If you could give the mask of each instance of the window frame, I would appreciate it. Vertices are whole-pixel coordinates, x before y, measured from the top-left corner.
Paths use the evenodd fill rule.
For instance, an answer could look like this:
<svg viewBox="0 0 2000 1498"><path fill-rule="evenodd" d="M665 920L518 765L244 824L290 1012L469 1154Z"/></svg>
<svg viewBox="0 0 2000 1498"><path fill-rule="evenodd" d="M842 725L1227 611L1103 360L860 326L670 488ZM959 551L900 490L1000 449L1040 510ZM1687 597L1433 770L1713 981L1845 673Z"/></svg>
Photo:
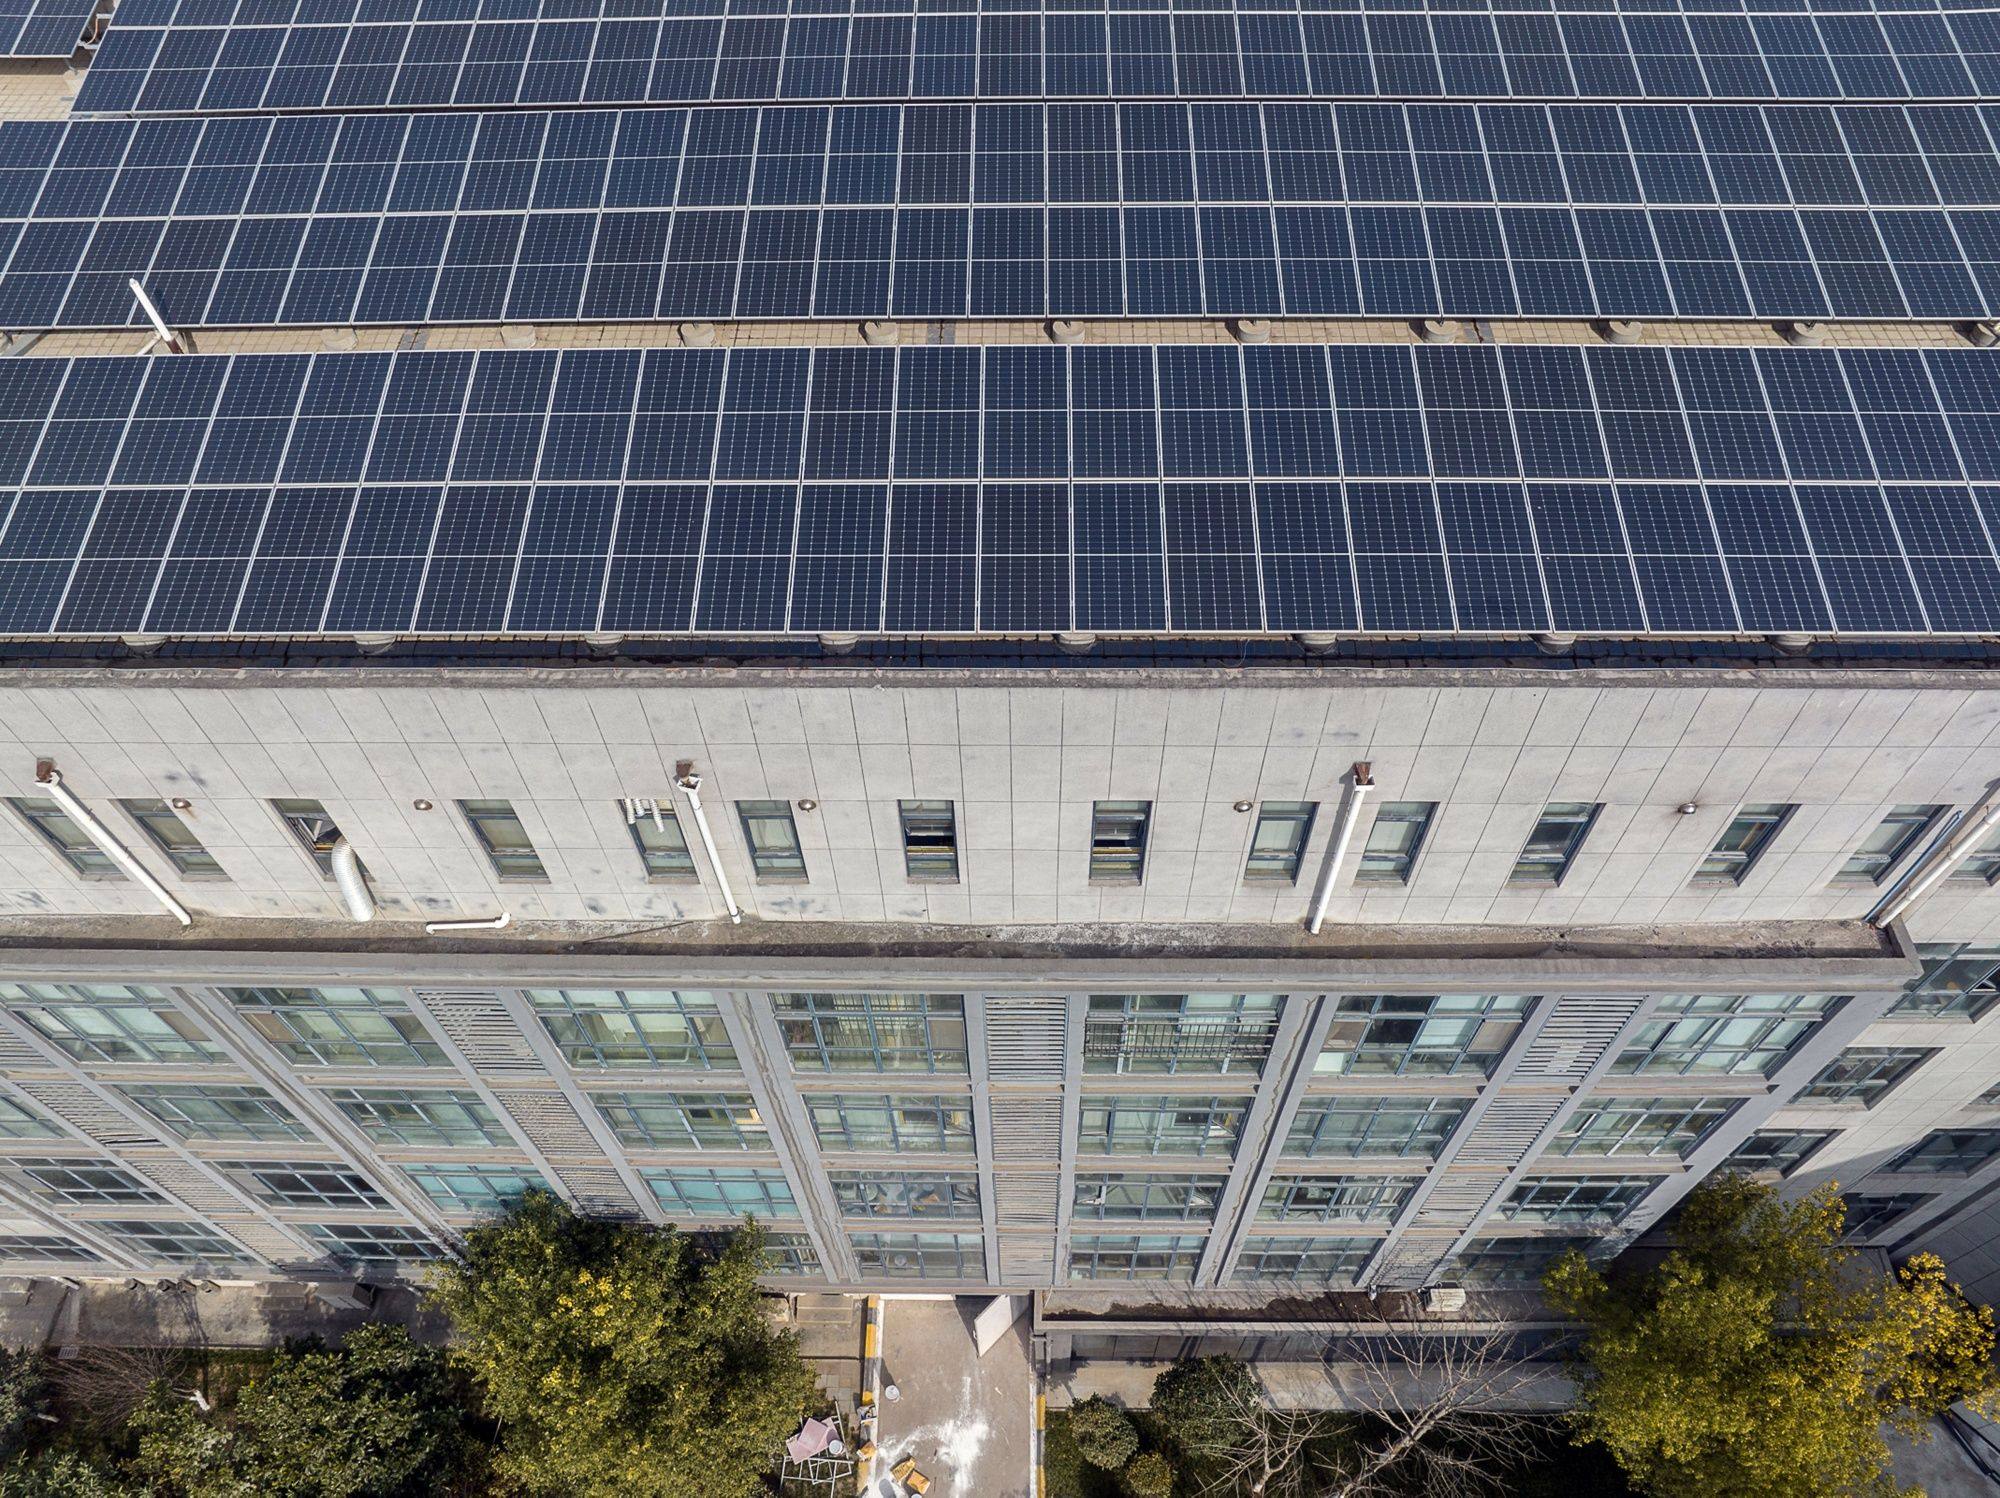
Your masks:
<svg viewBox="0 0 2000 1498"><path fill-rule="evenodd" d="M1075 1281L1155 1281L1165 1283L1185 1283L1191 1281L1200 1264L1208 1239L1202 1234L1149 1234L1105 1233L1093 1232L1072 1233L1068 1247L1068 1279Z"/></svg>
<svg viewBox="0 0 2000 1498"><path fill-rule="evenodd" d="M2000 1156L2000 1127L1936 1128L1890 1157L1871 1174L1896 1175L1919 1175L1933 1178L1962 1180L1984 1169ZM1962 1141L1946 1148L1927 1155L1939 1141L1977 1139L1992 1146L1975 1153L1968 1150ZM1919 1167L1918 1161L1941 1160L1942 1165Z"/></svg>
<svg viewBox="0 0 2000 1498"><path fill-rule="evenodd" d="M741 832L756 883L801 884L811 882L796 819L790 802L770 799L735 801ZM782 825L790 849L760 842L752 827L759 824Z"/></svg>
<svg viewBox="0 0 2000 1498"><path fill-rule="evenodd" d="M1840 1133L1838 1129L1806 1129L1774 1127L1755 1130L1746 1136L1723 1162L1720 1168L1735 1170L1750 1174L1769 1171L1784 1179L1804 1165ZM1753 1150L1760 1140L1767 1139L1788 1141L1809 1140L1803 1149L1793 1152L1782 1149ZM1772 1163L1789 1156L1787 1164Z"/></svg>
<svg viewBox="0 0 2000 1498"><path fill-rule="evenodd" d="M860 1275L886 1278L955 1281L981 1281L987 1277L983 1234L945 1231L912 1232L850 1232L846 1236ZM894 1265L892 1255L913 1254L906 1267Z"/></svg>
<svg viewBox="0 0 2000 1498"><path fill-rule="evenodd" d="M1840 1052L1793 1097L1793 1106L1835 1106L1857 1102L1862 1109L1872 1109L1940 1053L1938 1049L1912 1046L1848 1046ZM1854 1073L1836 1078L1830 1075L1852 1062Z"/></svg>
<svg viewBox="0 0 2000 1498"><path fill-rule="evenodd" d="M699 1072L738 1072L742 1068L714 990L569 987L533 987L520 991L572 1071L589 1073L637 1068ZM671 1019L679 1028L680 1038L672 1039L672 1025L647 1026L648 1015Z"/></svg>
<svg viewBox="0 0 2000 1498"><path fill-rule="evenodd" d="M322 1095L349 1123L368 1137L378 1148L515 1149L519 1147L501 1115L492 1110L478 1093L458 1087L403 1087L366 1085L323 1089ZM431 1110L448 1107L458 1109L472 1125L463 1138L447 1137L459 1126L439 1123ZM398 1108L406 1110L413 1117L401 1119L383 1111Z"/></svg>
<svg viewBox="0 0 2000 1498"><path fill-rule="evenodd" d="M946 1156L975 1156L976 1129L971 1096L954 1094L810 1093L802 1095L821 1155L845 1154L916 1153Z"/></svg>
<svg viewBox="0 0 2000 1498"><path fill-rule="evenodd" d="M229 1054L193 1016L181 1008L166 989L140 984L0 982L0 1002L56 1049L86 1065L214 1066L229 1062Z"/></svg>
<svg viewBox="0 0 2000 1498"><path fill-rule="evenodd" d="M1294 1160L1349 1159L1437 1159L1463 1122L1474 1100L1471 1096L1407 1093L1339 1093L1309 1093L1294 1112L1279 1156ZM1330 1122L1347 1114L1360 1119L1360 1127L1352 1133L1329 1133ZM1407 1117L1409 1126L1392 1131L1382 1127L1387 1121Z"/></svg>
<svg viewBox="0 0 2000 1498"><path fill-rule="evenodd" d="M1259 803L1251 830L1242 877L1244 883L1294 886L1298 881L1319 813L1319 803L1315 801L1264 801ZM1260 846L1260 839L1267 825L1291 829L1287 841L1277 852Z"/></svg>
<svg viewBox="0 0 2000 1498"><path fill-rule="evenodd" d="M1610 1076L1773 1076L1815 1031L1840 1010L1851 996L1814 993L1674 994L1663 996L1610 1063ZM1714 1060L1735 1057L1724 1066L1713 1064Z"/></svg>
<svg viewBox="0 0 2000 1498"><path fill-rule="evenodd" d="M1226 1280L1231 1284L1281 1283L1331 1285L1342 1282L1352 1285L1387 1240L1380 1236L1358 1236L1253 1234L1247 1236ZM1290 1268L1273 1268L1288 1263Z"/></svg>
<svg viewBox="0 0 2000 1498"><path fill-rule="evenodd" d="M309 1124L295 1115L277 1097L252 1084L151 1083L123 1085L117 1092L177 1138L188 1140L258 1143L322 1143ZM216 1109L220 1117L205 1119L189 1113L184 1105L190 1100ZM251 1105L237 1114L229 1114L223 1103ZM260 1124L271 1132L252 1132Z"/></svg>
<svg viewBox="0 0 2000 1498"><path fill-rule="evenodd" d="M1102 885L1142 885L1148 860L1153 803L1149 800L1093 800L1087 882Z"/></svg>
<svg viewBox="0 0 2000 1498"><path fill-rule="evenodd" d="M78 878L90 881L112 883L125 881L127 876L61 804L50 798L31 796L6 797L8 806L50 852L62 860ZM75 832L73 842L61 830L64 825Z"/></svg>
<svg viewBox="0 0 2000 1498"><path fill-rule="evenodd" d="M1413 881L1414 871L1427 843L1439 804L1434 801L1385 801L1378 804L1369 832L1358 855L1352 882L1357 885L1408 885ZM1376 831L1386 823L1391 826L1414 826L1415 830L1406 849L1391 852L1374 848ZM1418 816L1400 815L1408 808L1421 809ZM1400 814L1391 819L1392 811Z"/></svg>
<svg viewBox="0 0 2000 1498"><path fill-rule="evenodd" d="M1261 1075L1284 1009L1285 995L1275 992L1236 993L1203 991L1183 993L1089 993L1087 1000L1082 1067L1086 1075Z"/></svg>
<svg viewBox="0 0 2000 1498"><path fill-rule="evenodd" d="M771 1011L782 1037L793 1072L800 1075L970 1075L970 1051L964 994L890 991L846 992L807 990L770 993Z"/></svg>
<svg viewBox="0 0 2000 1498"><path fill-rule="evenodd" d="M301 1068L367 1067L416 1069L449 1066L447 1057L415 1008L400 990L348 985L282 986L223 986L216 989L258 1037L290 1065ZM366 1038L355 1030L358 1015L377 1020L398 1039ZM350 992L364 996L359 1002L330 1002L327 995ZM305 1023L310 1016L318 1025Z"/></svg>
<svg viewBox="0 0 2000 1498"><path fill-rule="evenodd" d="M1730 822L1704 856L1691 881L1695 885L1706 887L1732 887L1740 884L1757 865L1798 809L1794 803L1744 803L1739 805ZM1745 845L1739 848L1724 848L1738 827L1746 824L1750 827Z"/></svg>
<svg viewBox="0 0 2000 1498"><path fill-rule="evenodd" d="M1214 1222L1229 1176L1219 1174L1079 1171L1073 1177L1072 1221L1094 1222L1113 1221ZM1122 1197L1114 1206L1113 1193L1136 1194ZM1136 1200L1136 1206L1125 1206L1126 1200Z"/></svg>
<svg viewBox="0 0 2000 1498"><path fill-rule="evenodd" d="M1832 882L1837 885L1868 887L1884 884L1952 808L1947 803L1897 803L1867 831L1861 843L1836 872ZM1901 826L1905 831L1882 853L1870 854L1865 851L1869 841L1890 826ZM1877 860L1881 866L1870 873L1868 864Z"/></svg>
<svg viewBox="0 0 2000 1498"><path fill-rule="evenodd" d="M229 882L229 875L215 855L203 844L178 810L165 798L120 798L117 803L123 813L182 878L190 881ZM171 840L162 823L178 829L179 840Z"/></svg>
<svg viewBox="0 0 2000 1498"><path fill-rule="evenodd" d="M948 799L899 799L897 803L899 830L906 878L910 883L931 884L955 884L960 882L961 873L955 803ZM924 831L927 822L932 830Z"/></svg>
<svg viewBox="0 0 2000 1498"><path fill-rule="evenodd" d="M709 1153L768 1152L774 1148L768 1126L750 1093L731 1092L614 1091L587 1090L583 1093L603 1118L621 1146L629 1150L685 1151ZM726 1119L726 1124L707 1129L697 1127L690 1115L704 1112ZM679 1133L670 1133L661 1128L670 1117L677 1121ZM754 1115L754 1124L739 1116Z"/></svg>
<svg viewBox="0 0 2000 1498"><path fill-rule="evenodd" d="M317 868L322 878L330 881L333 877L331 861L332 849L344 834L321 801L309 798L273 798L268 803L272 811Z"/></svg>
<svg viewBox="0 0 2000 1498"><path fill-rule="evenodd" d="M266 1159L228 1160L210 1162L237 1186L267 1206L294 1208L322 1208L382 1211L393 1205L366 1176L338 1162L315 1162ZM313 1184L314 1175L343 1178L330 1187ZM277 1183L284 1175L297 1178L294 1186Z"/></svg>
<svg viewBox="0 0 2000 1498"><path fill-rule="evenodd" d="M1518 1182L1491 1214L1500 1220L1554 1226L1614 1226L1639 1207L1666 1177L1655 1175L1587 1176L1531 1175Z"/></svg>
<svg viewBox="0 0 2000 1498"><path fill-rule="evenodd" d="M660 799L651 802L651 810L636 814L624 803L626 826L649 883L699 885L700 873L675 807ZM663 841L657 846L649 846L643 829L649 829Z"/></svg>
<svg viewBox="0 0 2000 1498"><path fill-rule="evenodd" d="M1564 882L1603 809L1603 803L1546 802L1528 834L1505 881L1510 886L1533 888L1558 888ZM1565 826L1573 829L1557 857L1531 856L1544 827Z"/></svg>
<svg viewBox="0 0 2000 1498"><path fill-rule="evenodd" d="M884 1171L839 1169L826 1172L841 1217L865 1220L980 1221L982 1213L979 1175L974 1171Z"/></svg>
<svg viewBox="0 0 2000 1498"><path fill-rule="evenodd" d="M1731 1096L1626 1096L1598 1094L1582 1099L1543 1151L1550 1158L1687 1158L1737 1111L1745 1099ZM1674 1121L1705 1120L1698 1132L1680 1144L1673 1128L1650 1130L1646 1126L1655 1119ZM1599 1118L1622 1120L1616 1128L1589 1129ZM1608 1148L1583 1147L1608 1142Z"/></svg>
<svg viewBox="0 0 2000 1498"><path fill-rule="evenodd" d="M1327 1034L1314 1061L1315 1076L1359 1079L1413 1076L1490 1076L1513 1044L1538 995L1522 994L1396 994L1343 994L1335 996ZM1370 1038L1379 1035L1391 1035L1414 1025L1408 1040ZM1330 1058L1350 1057L1346 1066L1330 1065ZM1335 1046L1352 1036L1351 1047ZM1427 1043L1425 1031L1434 1031L1436 1036ZM1474 1049L1497 1040L1492 1049Z"/></svg>
<svg viewBox="0 0 2000 1498"><path fill-rule="evenodd" d="M456 805L465 824L486 856L496 877L507 883L550 883L550 875L523 820L515 810L511 801L491 798L457 799ZM518 846L512 846L502 835L510 831L518 834Z"/></svg>
<svg viewBox="0 0 2000 1498"><path fill-rule="evenodd" d="M1352 1223L1382 1226L1393 1223L1421 1183L1423 1176L1390 1174L1320 1175L1280 1173L1269 1176L1253 1217L1260 1223Z"/></svg>
<svg viewBox="0 0 2000 1498"><path fill-rule="evenodd" d="M353 1265L423 1263L445 1256L445 1250L421 1228L407 1224L339 1222L335 1223L302 1223L297 1225L327 1258ZM414 1250L410 1252L396 1252L398 1248Z"/></svg>
<svg viewBox="0 0 2000 1498"><path fill-rule="evenodd" d="M1080 1103L1077 1155L1081 1157L1114 1158L1129 1156L1182 1159L1233 1159L1240 1145L1252 1098L1245 1096L1176 1096L1085 1093ZM1140 1126L1120 1129L1120 1119Z"/></svg>
<svg viewBox="0 0 2000 1498"><path fill-rule="evenodd" d="M663 1212L694 1222L740 1221L744 1219L798 1221L804 1217L788 1176L779 1165L661 1165L640 1168L639 1174ZM702 1200L702 1191L689 1192L691 1187L713 1188L714 1202ZM730 1200L731 1187L747 1200Z"/></svg>

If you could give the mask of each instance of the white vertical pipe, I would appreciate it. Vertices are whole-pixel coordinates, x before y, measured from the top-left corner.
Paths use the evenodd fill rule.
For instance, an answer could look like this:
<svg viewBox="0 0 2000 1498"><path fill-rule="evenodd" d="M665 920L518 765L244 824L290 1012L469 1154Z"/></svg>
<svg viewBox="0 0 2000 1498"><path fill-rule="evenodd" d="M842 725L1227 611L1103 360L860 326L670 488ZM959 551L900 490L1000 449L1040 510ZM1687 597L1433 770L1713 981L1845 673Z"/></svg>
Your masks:
<svg viewBox="0 0 2000 1498"><path fill-rule="evenodd" d="M1353 784L1314 896L1307 928L1310 935L1319 933L1341 867L1357 826L1363 802L1373 783L1367 762L1356 762L1353 771Z"/></svg>
<svg viewBox="0 0 2000 1498"><path fill-rule="evenodd" d="M1873 925L1884 929L1911 908L1971 855L1981 841L2000 824L2000 797L1996 797L1977 817L1969 819L1953 836L1930 864L1925 868L1871 918Z"/></svg>
<svg viewBox="0 0 2000 1498"><path fill-rule="evenodd" d="M335 840L330 851L331 870L351 919L363 923L372 921L376 913L375 904L367 887L356 851L343 834Z"/></svg>
<svg viewBox="0 0 2000 1498"><path fill-rule="evenodd" d="M674 782L685 792L704 849L721 891L732 924L740 924L742 916L725 872L699 796L700 776L690 774Z"/></svg>
<svg viewBox="0 0 2000 1498"><path fill-rule="evenodd" d="M192 925L192 916L155 876L134 858L94 814L70 791L53 764L38 765L37 781L49 790L51 797L114 864L148 891L184 926Z"/></svg>

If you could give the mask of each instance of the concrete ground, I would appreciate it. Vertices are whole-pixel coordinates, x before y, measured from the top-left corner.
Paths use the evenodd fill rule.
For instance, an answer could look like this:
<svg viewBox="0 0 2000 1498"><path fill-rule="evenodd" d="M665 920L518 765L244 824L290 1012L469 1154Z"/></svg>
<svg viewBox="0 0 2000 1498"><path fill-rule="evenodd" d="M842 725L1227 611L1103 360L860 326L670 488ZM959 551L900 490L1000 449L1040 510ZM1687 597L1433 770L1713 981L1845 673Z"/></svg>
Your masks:
<svg viewBox="0 0 2000 1498"><path fill-rule="evenodd" d="M82 1345L248 1348L276 1346L291 1338L317 1337L335 1343L354 1327L377 1320L406 1324L420 1341L443 1341L446 1330L442 1319L424 1310L414 1289L402 1285L380 1287L371 1306L341 1299L349 1284L329 1284L330 1299L318 1297L303 1283L256 1284L209 1281L205 1289L183 1281L179 1286L112 1279L11 1278L0 1281L0 1344L12 1347L46 1346L55 1350Z"/></svg>
<svg viewBox="0 0 2000 1498"><path fill-rule="evenodd" d="M932 1479L929 1498L1029 1498L1033 1491L1032 1461L1034 1384L1029 1351L1029 1318L1021 1316L983 1358L977 1355L971 1321L986 1297L936 1300L885 1299L882 1312L881 1351L883 1382L898 1387L900 1399L883 1402L878 1441L880 1451L863 1498L898 1498L898 1488L888 1475L891 1467L906 1457L915 1457L920 1471Z"/></svg>

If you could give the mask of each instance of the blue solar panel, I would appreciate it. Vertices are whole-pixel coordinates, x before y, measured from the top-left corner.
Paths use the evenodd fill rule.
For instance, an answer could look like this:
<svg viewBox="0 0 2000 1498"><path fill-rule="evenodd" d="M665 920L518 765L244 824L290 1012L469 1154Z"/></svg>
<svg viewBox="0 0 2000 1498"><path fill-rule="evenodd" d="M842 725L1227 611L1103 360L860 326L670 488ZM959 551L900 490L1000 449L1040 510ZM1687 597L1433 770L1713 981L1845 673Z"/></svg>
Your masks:
<svg viewBox="0 0 2000 1498"><path fill-rule="evenodd" d="M1862 5L1578 4L1557 11L1531 4L1366 10L1322 3L994 9L965 4L801 4L796 8L658 0L532 4L439 5L435 11L330 0L128 0L78 95L79 110L168 112L819 99L1249 97L1968 98L2000 92L2000 19L1992 9Z"/></svg>
<svg viewBox="0 0 2000 1498"><path fill-rule="evenodd" d="M0 58L29 59L68 59L79 50L98 10L100 0L0 0Z"/></svg>
<svg viewBox="0 0 2000 1498"><path fill-rule="evenodd" d="M1243 634L1296 631L1729 636L1784 631L1891 637L1990 633L2000 628L2000 380L1993 357L1964 351L1266 345L514 351L6 361L0 372L0 633L13 635L419 633L998 633L1061 630Z"/></svg>
<svg viewBox="0 0 2000 1498"><path fill-rule="evenodd" d="M83 121L0 126L0 326L126 326L139 317L126 282L138 275L171 321L191 325L912 317L1176 316L1982 318L2000 311L2000 116L1974 106L1754 106L1141 103L1048 105L815 106Z"/></svg>

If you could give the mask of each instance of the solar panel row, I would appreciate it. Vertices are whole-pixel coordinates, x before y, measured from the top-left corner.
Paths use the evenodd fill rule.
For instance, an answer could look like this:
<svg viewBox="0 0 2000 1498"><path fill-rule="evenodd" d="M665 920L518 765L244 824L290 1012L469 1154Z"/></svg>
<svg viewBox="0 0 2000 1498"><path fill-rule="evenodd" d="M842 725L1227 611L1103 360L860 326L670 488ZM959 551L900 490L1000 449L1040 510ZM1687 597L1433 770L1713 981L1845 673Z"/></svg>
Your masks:
<svg viewBox="0 0 2000 1498"><path fill-rule="evenodd" d="M588 631L1375 631L1953 634L2000 628L2000 361L1966 352L1205 345L696 351L622 350L9 361L0 378L0 449L0 631L16 634Z"/></svg>
<svg viewBox="0 0 2000 1498"><path fill-rule="evenodd" d="M76 51L99 0L0 0L0 57L20 59L68 58Z"/></svg>
<svg viewBox="0 0 2000 1498"><path fill-rule="evenodd" d="M1116 12L1106 13L522 20L418 22L145 26L127 15L109 33L76 99L78 111L306 110L455 104L460 106L774 99L1159 96L1825 98L1973 97L2000 91L2000 14L1990 10L1846 15L1625 15L1579 12Z"/></svg>

